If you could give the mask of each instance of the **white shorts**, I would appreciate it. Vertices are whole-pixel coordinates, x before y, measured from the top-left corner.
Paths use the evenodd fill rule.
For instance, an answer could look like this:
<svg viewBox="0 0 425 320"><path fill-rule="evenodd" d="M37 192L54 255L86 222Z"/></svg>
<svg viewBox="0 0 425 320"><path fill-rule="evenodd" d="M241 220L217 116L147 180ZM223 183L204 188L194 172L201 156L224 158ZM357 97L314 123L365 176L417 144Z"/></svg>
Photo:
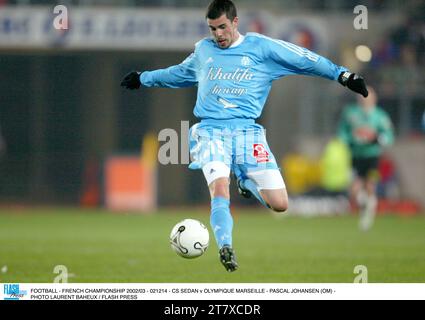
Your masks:
<svg viewBox="0 0 425 320"><path fill-rule="evenodd" d="M284 181L279 169L266 169L258 171L247 172L246 176L256 183L259 190L269 190L282 189L286 188ZM203 172L208 185L209 185L214 181L219 178L229 178L231 169L225 163L218 161L213 161L204 165L202 169Z"/></svg>

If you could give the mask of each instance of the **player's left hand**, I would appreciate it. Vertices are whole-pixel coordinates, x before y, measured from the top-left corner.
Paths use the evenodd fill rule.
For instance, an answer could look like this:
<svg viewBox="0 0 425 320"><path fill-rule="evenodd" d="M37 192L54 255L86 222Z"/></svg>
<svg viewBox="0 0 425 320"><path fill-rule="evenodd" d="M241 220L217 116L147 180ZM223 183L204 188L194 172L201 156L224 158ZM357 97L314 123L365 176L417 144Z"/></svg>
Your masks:
<svg viewBox="0 0 425 320"><path fill-rule="evenodd" d="M365 83L364 78L354 73L347 72L343 72L339 75L338 79L339 83L340 83L344 86L346 86L351 90L362 95L365 99L368 95L368 91Z"/></svg>
<svg viewBox="0 0 425 320"><path fill-rule="evenodd" d="M127 89L131 89L131 90L135 89L139 89L141 85L140 78L140 76L141 72L137 71L133 71L129 73L128 73L121 82L121 86L126 88Z"/></svg>

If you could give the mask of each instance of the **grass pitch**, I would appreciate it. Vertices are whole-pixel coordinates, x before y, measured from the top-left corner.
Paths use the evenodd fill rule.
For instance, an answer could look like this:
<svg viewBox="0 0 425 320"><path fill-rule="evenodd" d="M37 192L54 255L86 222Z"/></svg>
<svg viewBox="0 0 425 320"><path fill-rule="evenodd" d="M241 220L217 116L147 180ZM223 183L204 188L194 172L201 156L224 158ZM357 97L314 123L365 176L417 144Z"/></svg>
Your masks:
<svg viewBox="0 0 425 320"><path fill-rule="evenodd" d="M148 215L133 215L114 214L99 210L63 209L0 209L0 282L32 282L52 282L57 275L53 271L56 265L65 265L70 275L69 282L92 283L177 283L183 282L216 283L352 283L355 277L354 266L361 265L367 266L369 282L425 282L425 215L407 218L395 216L379 216L373 229L366 233L358 230L356 216L307 218L293 217L277 217L264 210L234 210L234 244L240 269L233 273L227 273L219 261L217 248L210 229L210 247L204 255L197 259L187 260L178 256L171 250L168 240L169 234L174 224L185 218L196 218L209 227L209 217L206 211L163 211Z"/></svg>

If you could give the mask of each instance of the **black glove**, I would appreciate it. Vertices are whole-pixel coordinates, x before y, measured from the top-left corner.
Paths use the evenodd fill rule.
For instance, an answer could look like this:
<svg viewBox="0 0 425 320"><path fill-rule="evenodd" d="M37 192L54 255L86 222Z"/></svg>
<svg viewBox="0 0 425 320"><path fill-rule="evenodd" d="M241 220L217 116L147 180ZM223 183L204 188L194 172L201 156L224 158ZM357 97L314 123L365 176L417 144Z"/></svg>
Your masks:
<svg viewBox="0 0 425 320"><path fill-rule="evenodd" d="M137 71L133 71L129 73L128 73L121 82L121 86L126 88L127 89L131 89L131 90L135 89L139 89L141 85L140 78L140 74L142 73Z"/></svg>
<svg viewBox="0 0 425 320"><path fill-rule="evenodd" d="M339 75L338 80L338 82L344 86L346 86L353 91L362 95L366 98L368 95L368 91L366 87L364 79L360 76L354 73L347 72L343 72Z"/></svg>

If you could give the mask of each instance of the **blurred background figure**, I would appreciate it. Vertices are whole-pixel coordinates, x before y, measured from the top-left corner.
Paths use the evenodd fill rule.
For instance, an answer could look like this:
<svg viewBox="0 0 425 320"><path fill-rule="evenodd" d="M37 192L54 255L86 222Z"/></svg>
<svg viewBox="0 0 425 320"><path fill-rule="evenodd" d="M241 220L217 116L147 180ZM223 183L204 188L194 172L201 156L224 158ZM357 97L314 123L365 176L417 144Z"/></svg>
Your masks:
<svg viewBox="0 0 425 320"><path fill-rule="evenodd" d="M377 207L377 198L376 191L379 178L378 163L384 147L390 146L394 140L393 126L388 115L384 110L377 106L377 96L374 88L368 87L369 95L367 98L359 97L356 105L348 105L345 109L342 116L339 129L339 137L349 146L352 156L352 164L354 172L354 177L350 192L351 199L359 210L360 216L359 227L365 231L372 227Z"/></svg>

